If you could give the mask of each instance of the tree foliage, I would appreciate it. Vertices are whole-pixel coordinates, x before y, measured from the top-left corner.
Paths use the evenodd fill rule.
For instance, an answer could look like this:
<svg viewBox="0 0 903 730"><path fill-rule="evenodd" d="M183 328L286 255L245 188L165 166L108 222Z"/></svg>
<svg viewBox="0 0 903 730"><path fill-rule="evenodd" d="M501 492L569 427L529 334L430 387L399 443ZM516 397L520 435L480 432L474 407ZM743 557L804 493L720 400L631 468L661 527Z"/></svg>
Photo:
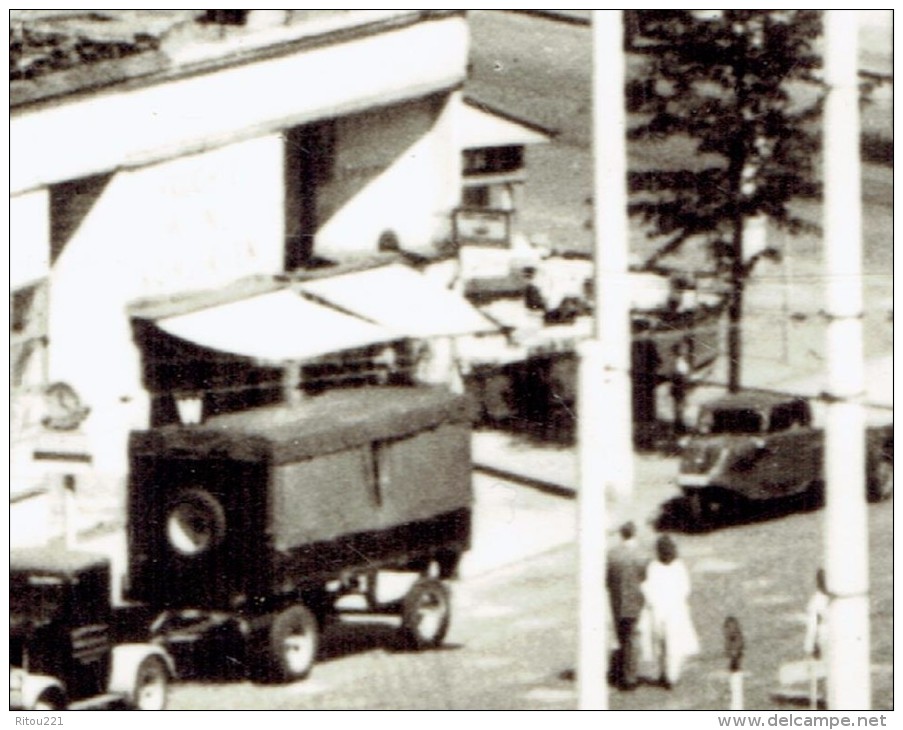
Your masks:
<svg viewBox="0 0 903 730"><path fill-rule="evenodd" d="M792 213L790 202L818 192L814 166L820 143L815 122L821 112L821 93L811 94L820 60L813 45L821 33L821 12L800 10L650 10L630 12L625 37L627 50L641 60L639 74L628 86L628 104L636 122L629 134L636 141L688 141L693 150L680 167L637 171L630 174L631 214L642 219L664 242L646 264L651 268L691 239L706 242L716 269L727 279L729 389L739 389L742 348L741 327L745 283L760 256L777 253L771 248L755 252L744 252L745 221L761 216L794 233L809 225Z"/></svg>
<svg viewBox="0 0 903 730"><path fill-rule="evenodd" d="M820 144L813 122L821 112L820 93L808 104L801 104L798 92L806 82L817 82L814 72L821 62L813 46L821 31L820 12L799 10L726 10L722 11L650 10L630 12L628 19L627 51L641 58L640 73L629 83L628 100L635 124L630 131L632 140L658 141L679 136L689 140L697 153L679 169L656 169L631 173L631 213L650 225L652 233L666 239L650 264L677 250L688 239L702 237L709 245L720 270L736 274L751 263L735 260L742 255L742 224L746 218L763 214L778 225L796 232L807 224L792 214L789 201L818 192L813 163Z"/></svg>

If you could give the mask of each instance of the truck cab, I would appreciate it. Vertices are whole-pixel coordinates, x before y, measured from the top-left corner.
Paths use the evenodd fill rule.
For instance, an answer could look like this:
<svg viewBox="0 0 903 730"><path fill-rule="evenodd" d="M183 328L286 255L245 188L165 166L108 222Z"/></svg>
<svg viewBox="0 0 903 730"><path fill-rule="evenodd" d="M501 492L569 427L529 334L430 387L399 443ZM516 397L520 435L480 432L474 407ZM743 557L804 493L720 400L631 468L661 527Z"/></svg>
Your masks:
<svg viewBox="0 0 903 730"><path fill-rule="evenodd" d="M46 548L12 550L10 560L10 709L29 710L84 709L123 704L140 709L163 709L166 703L168 680L175 673L172 661L163 648L150 644L114 644L111 627L113 617L110 599L110 563L105 556Z"/></svg>

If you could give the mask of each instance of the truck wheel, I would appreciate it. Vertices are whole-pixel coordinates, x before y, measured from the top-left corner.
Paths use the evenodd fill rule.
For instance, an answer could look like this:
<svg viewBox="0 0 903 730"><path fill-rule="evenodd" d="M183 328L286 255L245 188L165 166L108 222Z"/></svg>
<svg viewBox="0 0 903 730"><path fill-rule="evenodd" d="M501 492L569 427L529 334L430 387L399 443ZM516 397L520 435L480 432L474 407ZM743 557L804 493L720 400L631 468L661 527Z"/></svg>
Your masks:
<svg viewBox="0 0 903 730"><path fill-rule="evenodd" d="M315 615L304 605L295 605L277 615L270 628L270 653L272 665L278 678L288 682L303 679L310 673L316 658L318 646L318 625Z"/></svg>
<svg viewBox="0 0 903 730"><path fill-rule="evenodd" d="M415 582L403 599L402 610L402 633L407 643L415 649L434 648L441 644L448 630L450 621L450 598L448 590L440 581L430 578L421 578Z"/></svg>
<svg viewBox="0 0 903 730"><path fill-rule="evenodd" d="M66 709L67 703L64 693L58 687L51 687L41 692L34 704L32 708L35 711L57 711Z"/></svg>
<svg viewBox="0 0 903 730"><path fill-rule="evenodd" d="M890 498L893 494L893 462L885 458L880 460L876 465L873 472L869 488L869 497L871 501L876 502L882 501Z"/></svg>
<svg viewBox="0 0 903 730"><path fill-rule="evenodd" d="M132 704L136 709L144 711L156 711L165 709L167 701L169 677L168 669L162 659L158 656L147 656L140 664L136 673L132 697Z"/></svg>

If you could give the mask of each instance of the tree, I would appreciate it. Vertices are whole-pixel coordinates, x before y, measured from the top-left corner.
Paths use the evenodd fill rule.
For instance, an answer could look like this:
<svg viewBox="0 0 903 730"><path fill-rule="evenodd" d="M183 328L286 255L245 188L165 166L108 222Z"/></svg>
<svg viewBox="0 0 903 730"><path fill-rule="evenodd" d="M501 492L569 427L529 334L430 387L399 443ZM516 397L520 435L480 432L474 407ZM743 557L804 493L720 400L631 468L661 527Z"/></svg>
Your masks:
<svg viewBox="0 0 903 730"><path fill-rule="evenodd" d="M799 91L809 82L818 82L813 73L821 62L812 45L821 32L820 12L797 10L648 10L629 13L626 37L627 51L641 60L639 74L628 85L628 104L636 123L629 132L632 140L692 145L696 154L680 157L679 166L630 173L631 213L650 226L650 235L663 237L664 242L646 264L651 268L689 241L704 241L716 269L727 281L729 389L740 388L741 334L744 286L758 259L777 253L771 248L744 256L744 230L749 220L761 216L794 234L811 225L792 214L789 204L795 198L816 195L818 190L813 169L820 145L815 122L821 111L820 91L810 103L801 103Z"/></svg>

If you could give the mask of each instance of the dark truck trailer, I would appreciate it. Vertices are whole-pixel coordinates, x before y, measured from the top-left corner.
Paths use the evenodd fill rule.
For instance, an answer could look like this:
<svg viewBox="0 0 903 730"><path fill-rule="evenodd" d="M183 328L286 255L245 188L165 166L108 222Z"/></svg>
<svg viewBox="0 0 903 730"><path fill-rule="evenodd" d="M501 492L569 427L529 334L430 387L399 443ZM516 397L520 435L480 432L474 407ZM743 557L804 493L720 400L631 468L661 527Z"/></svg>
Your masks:
<svg viewBox="0 0 903 730"><path fill-rule="evenodd" d="M185 615L202 616L205 627L232 620L251 641L253 654L262 655L285 678L305 676L314 661L319 626L339 612L335 601L351 592L365 595L368 612L400 614L404 633L418 646L440 644L448 625L449 598L442 580L454 576L461 555L469 547L472 503L469 411L467 400L439 388L377 387L328 392L293 405L280 405L215 417L195 426L172 425L131 434L129 506L130 597L162 611L157 627L162 637L174 632L185 638ZM402 601L380 606L374 585L379 570L408 571L422 575Z"/></svg>

